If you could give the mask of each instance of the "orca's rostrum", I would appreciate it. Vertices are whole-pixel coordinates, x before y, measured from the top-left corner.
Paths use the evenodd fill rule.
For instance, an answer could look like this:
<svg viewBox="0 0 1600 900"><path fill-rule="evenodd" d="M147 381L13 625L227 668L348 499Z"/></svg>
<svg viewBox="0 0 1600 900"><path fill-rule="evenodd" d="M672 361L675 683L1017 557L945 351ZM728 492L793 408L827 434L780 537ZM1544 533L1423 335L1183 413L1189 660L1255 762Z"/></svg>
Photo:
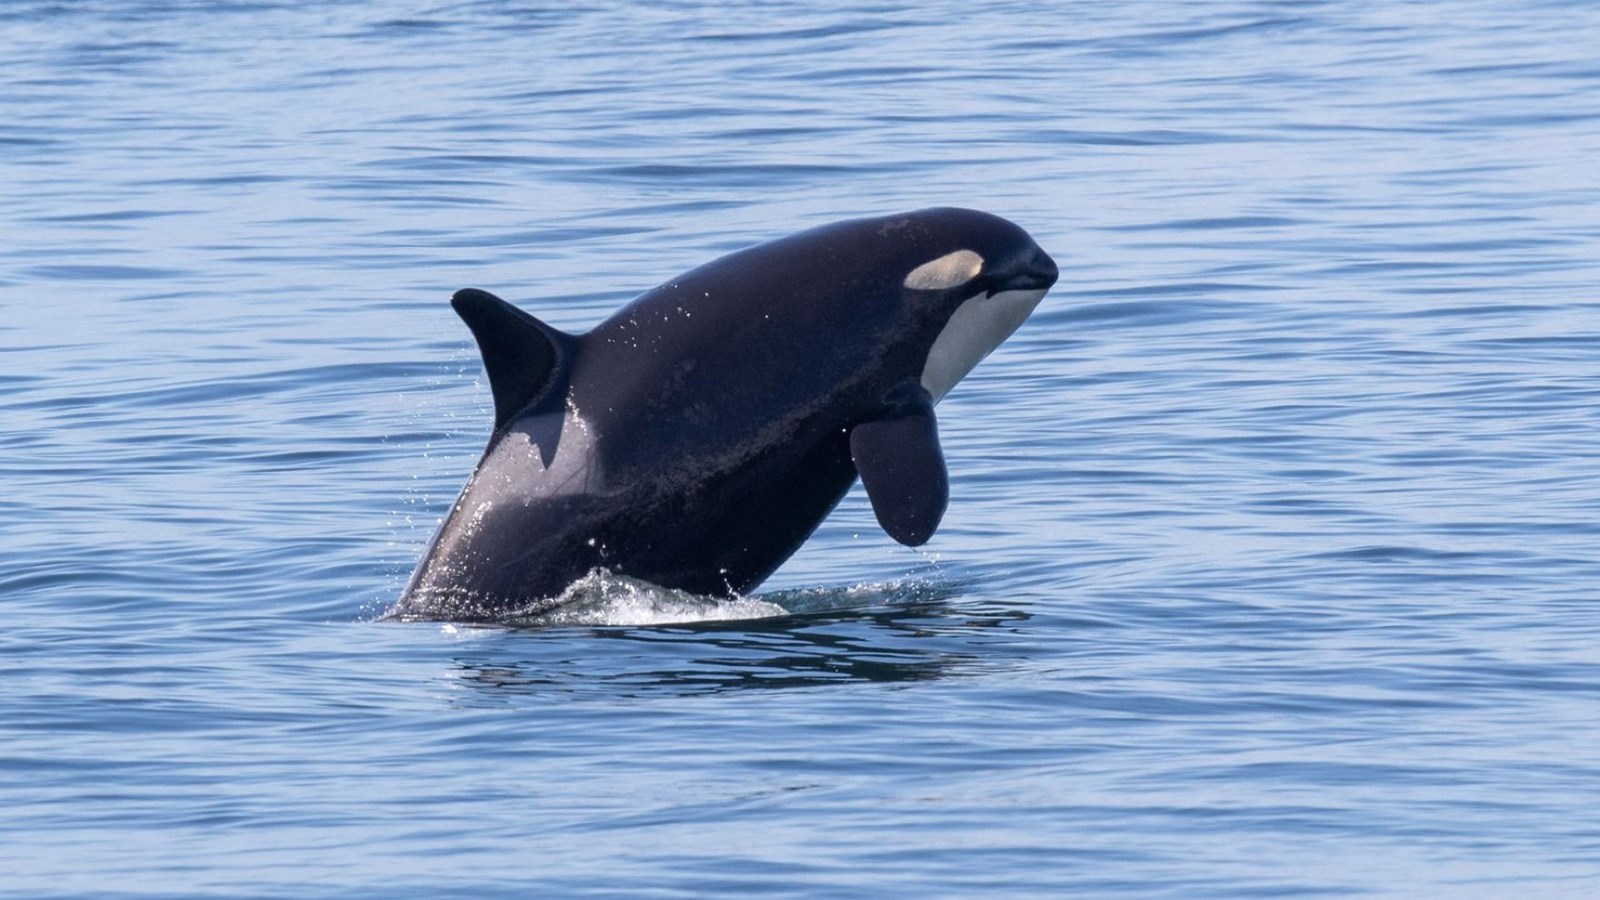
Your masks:
<svg viewBox="0 0 1600 900"><path fill-rule="evenodd" d="M745 593L755 588L802 544L860 475L879 524L894 540L916 547L931 538L947 506L948 481L932 408L954 384L1024 321L1058 277L1055 262L1019 227L994 215L953 207L828 224L727 255L646 292L584 335L564 334L484 290L462 289L451 300L479 344L493 397L494 426L486 451L391 614L405 618L489 620L538 612L596 568L707 596Z"/></svg>

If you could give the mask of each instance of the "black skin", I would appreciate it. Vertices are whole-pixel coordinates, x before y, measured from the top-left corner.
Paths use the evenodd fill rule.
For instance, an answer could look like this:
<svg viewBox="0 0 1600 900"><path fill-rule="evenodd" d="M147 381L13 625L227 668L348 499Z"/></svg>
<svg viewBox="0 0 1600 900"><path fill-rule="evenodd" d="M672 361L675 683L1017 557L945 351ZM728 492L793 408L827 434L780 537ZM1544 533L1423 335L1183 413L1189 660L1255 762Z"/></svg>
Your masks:
<svg viewBox="0 0 1600 900"><path fill-rule="evenodd" d="M647 292L582 336L562 335L482 291L461 291L453 301L479 341L495 395L496 426L483 459L391 615L403 618L492 620L546 609L569 585L597 567L698 594L723 596L753 590L798 549L855 482L851 432L860 426L856 450L891 473L868 481L869 492L880 482L908 495L876 510L895 538L915 545L927 540L944 508L944 474L928 396L918 382L930 347L956 308L975 294L1013 288L1046 288L1057 278L1055 265L1022 229L998 217L964 209L932 209L819 227L722 257ZM588 425L595 480L586 488L551 495L542 466L495 451L504 440L529 435L548 465L561 416L570 405ZM908 271L960 248L975 251L987 261L974 281L943 292L903 288ZM916 486L937 469L936 499L918 499ZM570 424L558 440L574 440Z"/></svg>

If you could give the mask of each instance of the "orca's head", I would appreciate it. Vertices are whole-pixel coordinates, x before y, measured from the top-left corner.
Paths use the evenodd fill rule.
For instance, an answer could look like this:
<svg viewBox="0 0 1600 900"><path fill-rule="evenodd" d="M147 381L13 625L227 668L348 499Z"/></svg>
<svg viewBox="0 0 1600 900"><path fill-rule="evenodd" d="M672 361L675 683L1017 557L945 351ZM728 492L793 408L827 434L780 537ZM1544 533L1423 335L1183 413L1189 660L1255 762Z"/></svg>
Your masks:
<svg viewBox="0 0 1600 900"><path fill-rule="evenodd" d="M1024 322L1059 276L1057 265L1022 228L995 215L967 209L939 208L918 211L888 220L903 219L918 236L901 261L910 265L901 283L905 303L928 322L933 335L919 381L936 402Z"/></svg>

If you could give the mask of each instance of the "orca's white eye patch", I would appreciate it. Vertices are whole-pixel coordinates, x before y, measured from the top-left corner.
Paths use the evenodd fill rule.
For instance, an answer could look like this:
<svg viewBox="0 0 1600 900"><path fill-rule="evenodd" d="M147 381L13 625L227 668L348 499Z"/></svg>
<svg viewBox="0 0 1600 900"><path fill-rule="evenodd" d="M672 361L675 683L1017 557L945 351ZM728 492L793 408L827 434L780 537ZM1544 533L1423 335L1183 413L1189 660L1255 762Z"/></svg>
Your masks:
<svg viewBox="0 0 1600 900"><path fill-rule="evenodd" d="M979 274L984 263L984 258L972 250L961 249L927 262L912 270L904 279L903 286L912 290L933 291L946 290L969 282Z"/></svg>

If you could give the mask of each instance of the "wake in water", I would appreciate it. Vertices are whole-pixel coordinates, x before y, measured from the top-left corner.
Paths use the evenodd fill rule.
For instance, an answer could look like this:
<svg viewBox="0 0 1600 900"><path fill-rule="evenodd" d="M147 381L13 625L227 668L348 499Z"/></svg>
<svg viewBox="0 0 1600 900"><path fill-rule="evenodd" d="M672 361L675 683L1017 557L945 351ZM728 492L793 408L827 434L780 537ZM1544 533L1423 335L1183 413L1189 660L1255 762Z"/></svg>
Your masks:
<svg viewBox="0 0 1600 900"><path fill-rule="evenodd" d="M661 586L639 579L598 569L569 586L561 595L535 609L514 611L494 618L490 623L518 627L583 626L652 626L708 622L755 620L846 612L876 612L948 598L954 590L954 584L911 578L893 582L856 585L836 588L822 587L785 590L758 596L713 597ZM391 614L384 617L408 620Z"/></svg>

